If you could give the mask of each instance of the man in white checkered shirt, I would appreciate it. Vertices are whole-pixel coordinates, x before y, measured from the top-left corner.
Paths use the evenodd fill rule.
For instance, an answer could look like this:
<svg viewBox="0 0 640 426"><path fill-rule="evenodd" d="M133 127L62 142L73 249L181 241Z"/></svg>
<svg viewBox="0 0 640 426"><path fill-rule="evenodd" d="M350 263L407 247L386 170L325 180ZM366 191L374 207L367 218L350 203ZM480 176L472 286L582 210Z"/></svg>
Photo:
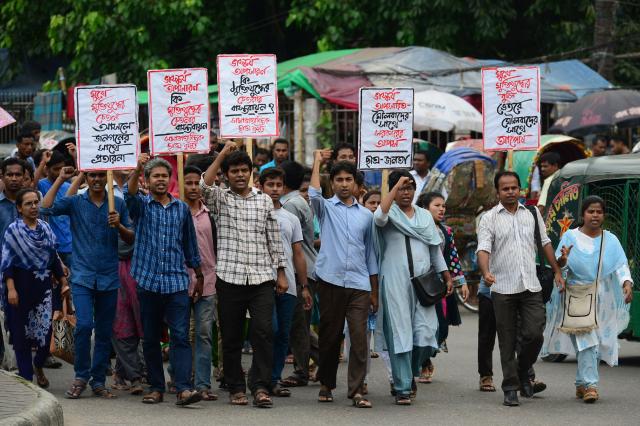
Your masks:
<svg viewBox="0 0 640 426"><path fill-rule="evenodd" d="M217 241L216 289L218 296L223 352L224 379L229 388L231 403L235 405L248 405L245 380L241 362L244 318L248 309L252 320L249 338L254 352L248 383L254 398L253 404L260 407L268 407L272 405L268 390L270 386L273 354L273 337L272 318L274 306L273 287L280 294L286 293L288 286L284 270L286 262L279 226L273 212L273 203L270 197L249 186L253 162L246 153L237 151L235 143L229 142L203 176L200 183L205 203L213 214L218 232ZM213 183L221 166L230 188L222 190ZM273 271L277 267L277 283L273 282Z"/></svg>

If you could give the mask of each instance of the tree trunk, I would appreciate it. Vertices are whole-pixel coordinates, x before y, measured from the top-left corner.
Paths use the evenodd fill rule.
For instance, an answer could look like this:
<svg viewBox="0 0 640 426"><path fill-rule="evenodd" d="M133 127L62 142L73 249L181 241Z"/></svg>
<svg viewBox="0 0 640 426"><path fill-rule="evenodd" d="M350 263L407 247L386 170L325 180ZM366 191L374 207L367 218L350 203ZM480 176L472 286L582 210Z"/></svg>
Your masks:
<svg viewBox="0 0 640 426"><path fill-rule="evenodd" d="M606 79L611 80L614 78L614 44L613 37L615 29L615 14L617 5L617 1L607 0L595 0L595 19L594 46L599 46L592 56L592 62L596 70Z"/></svg>

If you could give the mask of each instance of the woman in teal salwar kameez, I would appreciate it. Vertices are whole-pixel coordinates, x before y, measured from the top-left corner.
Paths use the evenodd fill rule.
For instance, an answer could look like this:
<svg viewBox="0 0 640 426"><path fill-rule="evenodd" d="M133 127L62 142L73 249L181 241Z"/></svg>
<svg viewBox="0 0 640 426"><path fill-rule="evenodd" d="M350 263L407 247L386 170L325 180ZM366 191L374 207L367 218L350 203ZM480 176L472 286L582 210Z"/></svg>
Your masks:
<svg viewBox="0 0 640 426"><path fill-rule="evenodd" d="M418 276L427 273L432 267L437 273L441 273L450 294L452 287L451 277L439 246L441 241L431 214L425 210L412 205L416 184L409 172L393 172L389 179L390 192L384 198L374 215L375 228L374 233L379 255L380 275L380 308L377 324L382 328L391 363L397 404L406 405L411 403L410 396L416 391L414 377L419 376L422 363L437 347L437 337L438 321L434 306L424 307L418 301L411 282L406 249L405 236L410 237L414 275Z"/></svg>

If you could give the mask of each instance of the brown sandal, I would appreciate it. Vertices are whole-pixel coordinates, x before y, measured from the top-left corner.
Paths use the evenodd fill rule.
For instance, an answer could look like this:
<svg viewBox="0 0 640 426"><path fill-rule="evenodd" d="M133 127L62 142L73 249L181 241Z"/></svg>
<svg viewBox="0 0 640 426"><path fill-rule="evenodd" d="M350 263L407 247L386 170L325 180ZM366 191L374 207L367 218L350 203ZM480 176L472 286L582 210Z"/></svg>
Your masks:
<svg viewBox="0 0 640 426"><path fill-rule="evenodd" d="M50 383L43 371L42 368L34 367L34 372L36 376L36 382L39 387L43 389L45 389L49 387Z"/></svg>
<svg viewBox="0 0 640 426"><path fill-rule="evenodd" d="M153 391L143 396L142 403L147 404L157 404L163 402L163 395L161 392L157 391Z"/></svg>
<svg viewBox="0 0 640 426"><path fill-rule="evenodd" d="M433 364L432 364L427 367L423 369L419 378L418 377L418 382L421 383L432 383L433 376L435 371L435 368Z"/></svg>
<svg viewBox="0 0 640 426"><path fill-rule="evenodd" d="M353 398L353 406L357 408L372 408L372 406L371 402L366 399L360 394L356 394Z"/></svg>
<svg viewBox="0 0 640 426"><path fill-rule="evenodd" d="M107 399L113 399L117 398L117 396L111 392L105 387L103 386L99 386L101 387L94 388L92 391L94 396L97 397Z"/></svg>
<svg viewBox="0 0 640 426"><path fill-rule="evenodd" d="M202 401L202 394L197 391L186 390L177 394L177 398L176 405L180 406L184 406L196 403ZM185 393L189 394L185 396Z"/></svg>
<svg viewBox="0 0 640 426"><path fill-rule="evenodd" d="M586 403L594 403L599 399L599 395L597 389L594 387L587 387L584 393L583 400Z"/></svg>
<svg viewBox="0 0 640 426"><path fill-rule="evenodd" d="M71 386L65 393L65 397L69 399L79 399L82 393L83 393L87 386L86 382L83 381L79 379L75 379Z"/></svg>
<svg viewBox="0 0 640 426"><path fill-rule="evenodd" d="M245 393L243 392L236 392L238 393L230 394L230 404L233 405L244 406L248 405L249 402L247 397Z"/></svg>
<svg viewBox="0 0 640 426"><path fill-rule="evenodd" d="M203 402L204 401L214 401L218 400L218 395L208 389L203 389L199 391L202 397Z"/></svg>
<svg viewBox="0 0 640 426"><path fill-rule="evenodd" d="M479 390L483 392L495 392L496 390L495 386L492 379L492 376L484 376L480 378L479 386Z"/></svg>

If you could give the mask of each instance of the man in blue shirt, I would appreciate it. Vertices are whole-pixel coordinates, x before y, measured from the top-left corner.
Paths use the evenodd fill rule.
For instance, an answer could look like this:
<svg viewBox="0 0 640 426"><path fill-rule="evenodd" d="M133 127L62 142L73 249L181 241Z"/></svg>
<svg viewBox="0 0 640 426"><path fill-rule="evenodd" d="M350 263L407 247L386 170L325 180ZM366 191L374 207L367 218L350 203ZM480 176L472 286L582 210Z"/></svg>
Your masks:
<svg viewBox="0 0 640 426"><path fill-rule="evenodd" d="M202 297L204 280L195 229L190 209L187 204L173 197L168 191L172 170L171 165L160 157L149 161L149 154L141 154L136 169L131 175L124 193L131 217L136 225L136 240L132 262L131 275L137 282L144 338L143 351L147 368L150 392L143 397L143 403L157 403L162 401L166 386L160 344L163 322L168 324L170 334L171 358L177 393L177 405L186 405L201 401L201 393L194 391L191 384L192 352L189 340L189 327L191 302L188 291L190 278L185 267L193 268L196 278L193 293L194 304ZM143 171L151 195L138 194L139 178Z"/></svg>
<svg viewBox="0 0 640 426"><path fill-rule="evenodd" d="M320 187L320 167L324 157L322 151L316 151L309 191L312 208L321 225L322 233L322 244L316 262L315 273L318 279L318 289L320 309L320 323L319 336L320 362L318 375L321 385L319 401L330 402L334 399L331 392L336 386L336 379L345 318L348 324L351 340L348 373L348 394L357 408L371 408L370 402L363 398L363 388L369 351L367 340L367 321L370 310L376 312L378 305L378 266L372 239L373 214L358 203L353 194L357 170L354 164L346 161L337 162L331 169L330 179L334 197L324 200Z"/></svg>
<svg viewBox="0 0 640 426"><path fill-rule="evenodd" d="M272 161L269 162L260 167L259 171L261 172L269 168L278 167L285 161L289 158L289 142L285 139L276 139L272 145Z"/></svg>
<svg viewBox="0 0 640 426"><path fill-rule="evenodd" d="M4 190L0 195L0 248L4 240L4 234L9 225L17 218L17 211L15 203L17 192L22 188L27 165L24 161L17 158L10 157L2 162L0 169L2 172L2 180L4 184ZM6 351L2 337L2 333L0 333L0 368L8 369L16 365L5 365L4 354L12 353L12 351ZM0 327L4 327L4 318L2 312L0 312Z"/></svg>
<svg viewBox="0 0 640 426"><path fill-rule="evenodd" d="M56 238L56 250L65 266L72 267L72 236L69 216L65 215L46 218ZM37 184L37 189L45 196L46 196L61 173L62 167L71 167L72 163L72 159L57 151L52 151L49 159L46 164L47 177L40 180ZM56 195L56 201L65 197L71 183L64 181Z"/></svg>
<svg viewBox="0 0 640 426"><path fill-rule="evenodd" d="M62 168L42 202L41 214L55 217L65 215L70 218L71 232L73 236L73 250L75 257L71 265L71 276L72 292L77 322L74 334L75 344L75 357L74 361L75 379L70 388L65 395L71 399L77 399L89 383L95 396L111 399L115 397L105 386L107 369L111 352L112 326L115 314L119 284L118 265L118 236L128 243L133 243L133 231L128 229L128 213L123 199L115 198L115 211L109 211L106 190L106 171L91 171L86 174L89 190L85 193L67 197L58 195L66 182L74 174L74 167L67 166ZM82 173L71 186L72 193L76 192L84 177ZM92 361L91 356L91 336L94 331L95 336Z"/></svg>

